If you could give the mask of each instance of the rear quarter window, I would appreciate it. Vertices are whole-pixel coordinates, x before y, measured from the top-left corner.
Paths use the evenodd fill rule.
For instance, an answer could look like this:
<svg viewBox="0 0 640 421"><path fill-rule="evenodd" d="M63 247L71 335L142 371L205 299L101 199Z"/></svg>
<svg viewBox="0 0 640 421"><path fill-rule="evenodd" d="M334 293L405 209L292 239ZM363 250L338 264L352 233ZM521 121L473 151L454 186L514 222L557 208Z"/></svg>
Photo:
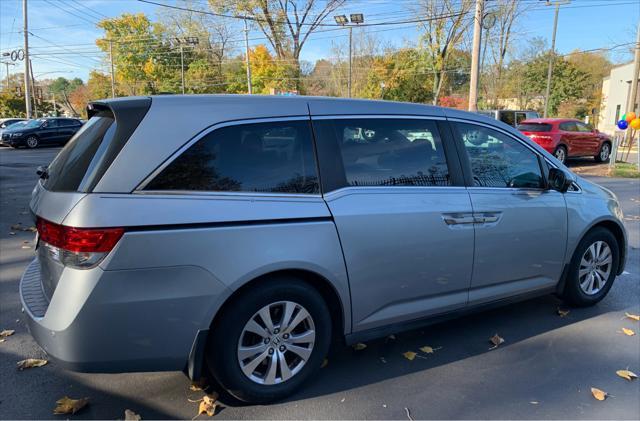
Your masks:
<svg viewBox="0 0 640 421"><path fill-rule="evenodd" d="M91 165L94 160L99 158L98 150L104 148L113 138L116 128L116 122L111 112L103 112L94 116L77 132L60 152L48 167L48 178L44 179L43 185L48 191L63 192L71 192L78 191L85 176L91 172Z"/></svg>
<svg viewBox="0 0 640 421"><path fill-rule="evenodd" d="M309 121L283 121L264 123L242 124L219 128L204 136L175 159L144 187L144 190L155 190L246 192L315 194L319 192L319 186Z"/></svg>

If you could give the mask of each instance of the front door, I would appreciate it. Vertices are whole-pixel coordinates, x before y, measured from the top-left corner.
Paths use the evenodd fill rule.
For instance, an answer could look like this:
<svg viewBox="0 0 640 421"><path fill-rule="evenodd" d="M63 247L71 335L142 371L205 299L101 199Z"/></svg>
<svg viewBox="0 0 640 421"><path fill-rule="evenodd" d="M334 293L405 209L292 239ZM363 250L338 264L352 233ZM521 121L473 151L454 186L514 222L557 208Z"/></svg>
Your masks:
<svg viewBox="0 0 640 421"><path fill-rule="evenodd" d="M447 161L459 169L459 163L448 158L454 156L453 145L447 150L435 121L421 118L322 118L313 122L320 149L333 146L335 153L325 155L333 158L332 162L323 162L338 172L340 180L324 196L334 218L343 250L349 277L352 299L353 330L358 331L419 318L465 306L471 278L474 236L471 203L459 171L452 170Z"/></svg>
<svg viewBox="0 0 640 421"><path fill-rule="evenodd" d="M567 212L563 194L545 188L546 184L539 155L526 145L523 141L503 132L479 125L459 122L453 125L463 156L463 164L471 176L469 191L476 221L475 228L475 254L469 301L471 305L554 286L562 273L566 246L567 228Z"/></svg>
<svg viewBox="0 0 640 421"><path fill-rule="evenodd" d="M51 120L45 120L37 132L37 134L42 144L43 143L52 143L57 142L58 138L58 121L53 119Z"/></svg>
<svg viewBox="0 0 640 421"><path fill-rule="evenodd" d="M577 128L581 135L580 140L583 145L583 150L585 155L590 155L594 156L598 154L600 147L600 143L599 139L597 135L591 127L581 122L576 122Z"/></svg>

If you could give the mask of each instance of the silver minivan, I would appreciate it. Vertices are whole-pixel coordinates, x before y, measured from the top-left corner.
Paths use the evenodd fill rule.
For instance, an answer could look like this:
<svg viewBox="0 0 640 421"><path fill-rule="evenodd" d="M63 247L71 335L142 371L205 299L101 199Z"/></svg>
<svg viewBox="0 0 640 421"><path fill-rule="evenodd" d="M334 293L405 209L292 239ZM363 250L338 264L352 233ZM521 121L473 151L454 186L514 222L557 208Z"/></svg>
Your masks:
<svg viewBox="0 0 640 421"><path fill-rule="evenodd" d="M611 192L572 174L562 164L512 127L481 115L443 108L407 103L303 97L206 95L141 97L100 101L89 104L89 120L48 167L41 167L30 205L38 231L36 255L19 284L22 302L33 337L58 364L74 370L96 372L183 370L194 380L206 370L234 397L252 403L271 402L291 394L320 367L332 341L352 344L474 310L554 292L575 306L593 305L604 298L625 265L626 236L617 199Z"/></svg>

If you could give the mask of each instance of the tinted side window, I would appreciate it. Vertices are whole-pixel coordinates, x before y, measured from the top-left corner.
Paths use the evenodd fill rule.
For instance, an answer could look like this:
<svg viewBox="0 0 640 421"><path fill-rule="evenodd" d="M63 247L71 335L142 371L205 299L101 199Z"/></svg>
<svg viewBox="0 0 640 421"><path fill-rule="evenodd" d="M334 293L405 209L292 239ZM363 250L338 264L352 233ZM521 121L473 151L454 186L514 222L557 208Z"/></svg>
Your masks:
<svg viewBox="0 0 640 421"><path fill-rule="evenodd" d="M308 121L284 121L278 122L236 125L221 128L213 131L202 138L172 162L146 186L144 190L178 190L301 193L314 194L319 192L319 187L309 123Z"/></svg>
<svg viewBox="0 0 640 421"><path fill-rule="evenodd" d="M591 133L593 131L591 127L583 123L579 123L577 122L575 123L579 132L587 132Z"/></svg>
<svg viewBox="0 0 640 421"><path fill-rule="evenodd" d="M455 125L467 151L469 158L475 186L488 187L535 188L542 188L544 183L537 155L519 142L514 139L495 130L475 125L459 123Z"/></svg>
<svg viewBox="0 0 640 421"><path fill-rule="evenodd" d="M442 144L436 125L433 121L414 119L338 119L331 122L337 138L346 176L347 185L354 186L442 186L451 185L448 169Z"/></svg>
<svg viewBox="0 0 640 421"><path fill-rule="evenodd" d="M515 113L511 111L501 111L500 114L500 121L501 121L511 126L515 126Z"/></svg>
<svg viewBox="0 0 640 421"><path fill-rule="evenodd" d="M75 125L73 120L65 119L60 119L62 120L58 120L61 127L67 127Z"/></svg>
<svg viewBox="0 0 640 421"><path fill-rule="evenodd" d="M518 112L517 114L516 112L516 125L519 124L523 121L527 119L526 113L522 112Z"/></svg>
<svg viewBox="0 0 640 421"><path fill-rule="evenodd" d="M567 131L571 131L575 132L579 130L578 129L575 122L563 122L559 124L559 126L560 130Z"/></svg>
<svg viewBox="0 0 640 421"><path fill-rule="evenodd" d="M55 128L59 127L59 125L58 120L46 120L45 123L46 123L43 128Z"/></svg>

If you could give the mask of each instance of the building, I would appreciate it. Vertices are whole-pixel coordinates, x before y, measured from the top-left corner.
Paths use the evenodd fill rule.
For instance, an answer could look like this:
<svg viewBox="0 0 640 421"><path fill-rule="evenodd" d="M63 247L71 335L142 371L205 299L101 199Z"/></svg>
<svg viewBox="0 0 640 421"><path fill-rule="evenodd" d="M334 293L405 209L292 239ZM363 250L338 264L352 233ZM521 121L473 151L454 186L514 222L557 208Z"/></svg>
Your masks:
<svg viewBox="0 0 640 421"><path fill-rule="evenodd" d="M626 112L632 110L626 110L628 100L631 88L631 83L633 76L634 64L633 62L613 67L610 72L609 76L603 78L601 103L597 126L600 131L613 135L618 131L616 123L622 116ZM634 109L637 114L639 110L638 107L640 95L636 98ZM637 92L640 94L640 88Z"/></svg>

